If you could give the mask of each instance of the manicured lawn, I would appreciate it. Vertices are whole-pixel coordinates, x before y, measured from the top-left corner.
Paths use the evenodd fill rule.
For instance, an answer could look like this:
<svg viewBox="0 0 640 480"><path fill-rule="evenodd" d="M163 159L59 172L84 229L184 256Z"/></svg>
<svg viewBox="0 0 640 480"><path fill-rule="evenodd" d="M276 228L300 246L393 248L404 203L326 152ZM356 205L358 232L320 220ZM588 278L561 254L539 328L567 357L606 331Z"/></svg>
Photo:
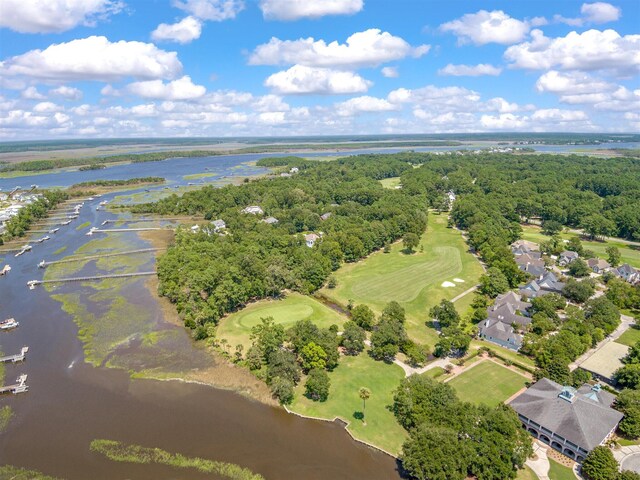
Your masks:
<svg viewBox="0 0 640 480"><path fill-rule="evenodd" d="M304 415L330 419L338 417L350 423L348 428L355 437L380 447L394 454L398 454L407 435L406 431L398 424L392 412L386 408L393 403L393 393L404 376L404 372L398 365L375 361L364 352L357 356L349 356L341 357L339 366L329 374L331 382L329 398L326 402L315 402L304 397L304 379L296 389L296 397L290 409ZM366 425L356 416L363 412L363 403L358 394L360 387L370 388L371 396L366 402L365 415Z"/></svg>
<svg viewBox="0 0 640 480"><path fill-rule="evenodd" d="M613 238L610 238L605 241L591 241L582 239L582 244L585 249L592 250L597 256L606 260L607 258L606 248L610 246L616 246L619 250L621 254L621 263L628 263L636 268L640 268L640 247L634 247L620 242ZM540 227L532 225L527 225L523 227L523 239L539 243L547 240L551 237L544 235L540 232ZM563 233L559 234L562 238L567 240L573 237L580 237L575 233Z"/></svg>
<svg viewBox="0 0 640 480"><path fill-rule="evenodd" d="M488 347L499 355L513 362L517 362L533 368L535 365L533 359L514 351L508 349L487 341L476 340L472 340L470 349L484 347Z"/></svg>
<svg viewBox="0 0 640 480"><path fill-rule="evenodd" d="M630 439L619 437L616 440L617 443L622 446L629 446L640 445L640 439Z"/></svg>
<svg viewBox="0 0 640 480"><path fill-rule="evenodd" d="M445 370L441 367L435 367L423 373L423 375L429 377L434 378L438 378L445 374Z"/></svg>
<svg viewBox="0 0 640 480"><path fill-rule="evenodd" d="M407 255L402 252L403 247L400 242L393 245L390 253L376 252L366 259L357 263L344 265L335 274L338 283L335 289L322 289L323 294L341 304L346 305L350 299L356 304L366 304L379 314L387 303L394 300L399 302L407 311L407 330L411 338L422 343L434 345L437 340L437 334L434 330L425 326L429 309L444 299L451 299L478 283L479 278L483 271L477 259L469 253L467 246L459 231L447 228L447 216L433 214L429 215L427 231L420 240L424 250ZM446 281L454 286L446 287L441 285ZM456 278L465 282L455 282Z"/></svg>
<svg viewBox="0 0 640 480"><path fill-rule="evenodd" d="M529 467L525 465L525 468L519 471L516 480L538 480L539 478Z"/></svg>
<svg viewBox="0 0 640 480"><path fill-rule="evenodd" d="M527 379L523 376L507 368L488 360L486 360L462 373L447 383L456 390L458 396L461 400L477 404L483 404L493 407L506 400L519 390L524 387Z"/></svg>
<svg viewBox="0 0 640 480"><path fill-rule="evenodd" d="M550 480L576 480L576 477L571 469L560 464L550 458L549 461L550 465L549 476Z"/></svg>
<svg viewBox="0 0 640 480"><path fill-rule="evenodd" d="M252 327L259 324L261 318L272 316L276 322L287 328L300 320L309 319L321 328L326 328L333 324L337 324L340 328L344 324L346 318L318 301L310 297L291 292L287 294L285 298L278 300L263 300L252 304L242 310L223 319L218 327L217 338L227 340L232 349L238 344L243 344L246 350L251 344L250 337Z"/></svg>
<svg viewBox="0 0 640 480"><path fill-rule="evenodd" d="M629 346L635 345L640 339L640 327L633 325L623 333L615 342L618 343Z"/></svg>
<svg viewBox="0 0 640 480"><path fill-rule="evenodd" d="M399 185L400 185L400 177L391 177L384 179L380 180L380 182L383 186L385 188L394 188Z"/></svg>

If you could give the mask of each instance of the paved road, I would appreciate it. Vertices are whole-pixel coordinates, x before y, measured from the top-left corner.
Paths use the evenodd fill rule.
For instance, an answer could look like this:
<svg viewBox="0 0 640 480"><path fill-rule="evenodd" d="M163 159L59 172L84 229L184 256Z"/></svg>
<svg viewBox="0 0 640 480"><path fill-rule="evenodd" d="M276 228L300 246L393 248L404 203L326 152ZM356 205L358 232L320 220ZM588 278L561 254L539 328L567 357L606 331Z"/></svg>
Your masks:
<svg viewBox="0 0 640 480"><path fill-rule="evenodd" d="M621 466L623 470L624 469L633 471L640 474L640 445L633 445L631 446L624 446L620 448L613 451L614 456Z"/></svg>

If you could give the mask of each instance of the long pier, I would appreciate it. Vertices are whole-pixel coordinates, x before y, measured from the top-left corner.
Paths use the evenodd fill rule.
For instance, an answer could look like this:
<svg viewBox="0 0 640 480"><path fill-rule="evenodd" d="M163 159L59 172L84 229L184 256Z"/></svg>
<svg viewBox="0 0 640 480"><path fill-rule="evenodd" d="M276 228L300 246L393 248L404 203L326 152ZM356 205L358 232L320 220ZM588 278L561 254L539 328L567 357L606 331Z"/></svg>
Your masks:
<svg viewBox="0 0 640 480"><path fill-rule="evenodd" d="M75 282L92 281L115 278L125 278L132 277L156 275L157 271L151 271L147 272L143 272L120 274L98 275L94 276L76 277L56 279L46 280L32 280L27 282L27 286L32 289L41 284Z"/></svg>
<svg viewBox="0 0 640 480"><path fill-rule="evenodd" d="M95 233L113 233L128 232L145 231L166 230L169 228L165 227L151 227L129 228L102 229L99 229L94 227L87 232L86 235L89 236L93 235Z"/></svg>
<svg viewBox="0 0 640 480"><path fill-rule="evenodd" d="M43 260L43 261L38 264L38 268L45 268L51 265L66 263L70 263L89 260L117 256L158 251L164 249L158 248L148 248L146 249L141 249L129 251L122 252L88 256L83 257L71 258L66 258L61 260L55 261L51 261L47 262Z"/></svg>
<svg viewBox="0 0 640 480"><path fill-rule="evenodd" d="M15 363L19 363L17 362L25 361L24 360L29 349L30 348L26 346L21 349L20 353L13 355L8 356L0 357L0 363L10 362Z"/></svg>
<svg viewBox="0 0 640 480"><path fill-rule="evenodd" d="M28 386L26 385L27 375L23 374L16 379L16 384L0 387L0 394L9 393L17 394L22 393L28 391Z"/></svg>
<svg viewBox="0 0 640 480"><path fill-rule="evenodd" d="M106 220L101 223L102 226L112 223L124 223L147 222L170 221L199 221L203 218L198 219L183 217L171 218L158 217L154 218L143 218L121 219L116 219Z"/></svg>

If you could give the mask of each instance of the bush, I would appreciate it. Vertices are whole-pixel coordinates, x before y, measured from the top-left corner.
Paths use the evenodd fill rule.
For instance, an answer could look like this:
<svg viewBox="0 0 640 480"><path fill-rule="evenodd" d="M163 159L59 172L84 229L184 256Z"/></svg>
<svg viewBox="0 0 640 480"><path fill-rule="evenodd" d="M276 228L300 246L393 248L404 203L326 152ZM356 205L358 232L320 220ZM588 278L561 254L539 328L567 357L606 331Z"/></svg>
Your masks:
<svg viewBox="0 0 640 480"><path fill-rule="evenodd" d="M588 454L582 465L582 474L589 480L616 480L618 473L618 464L610 449L599 445Z"/></svg>

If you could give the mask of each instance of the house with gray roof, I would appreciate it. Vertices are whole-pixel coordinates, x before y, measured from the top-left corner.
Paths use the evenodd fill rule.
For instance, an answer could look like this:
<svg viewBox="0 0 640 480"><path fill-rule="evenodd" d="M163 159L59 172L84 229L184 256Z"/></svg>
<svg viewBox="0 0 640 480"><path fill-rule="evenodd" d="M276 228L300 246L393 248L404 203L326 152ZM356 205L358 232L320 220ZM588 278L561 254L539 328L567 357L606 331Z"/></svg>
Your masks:
<svg viewBox="0 0 640 480"><path fill-rule="evenodd" d="M561 266L566 266L573 262L574 261L579 258L579 256L577 252L571 251L564 251L559 255L558 264Z"/></svg>
<svg viewBox="0 0 640 480"><path fill-rule="evenodd" d="M537 243L526 240L517 240L511 244L511 249L514 255L519 255L527 253L535 252L539 252L539 247Z"/></svg>
<svg viewBox="0 0 640 480"><path fill-rule="evenodd" d="M551 272L547 272L539 279L533 280L518 290L520 294L528 298L534 298L548 294L553 293L561 294L566 283L558 281L555 275Z"/></svg>
<svg viewBox="0 0 640 480"><path fill-rule="evenodd" d="M488 318L483 320L479 326L479 337L508 349L516 351L520 349L522 345L522 336L515 331L512 325L495 318Z"/></svg>
<svg viewBox="0 0 640 480"><path fill-rule="evenodd" d="M217 232L222 229L224 229L226 228L226 224L223 219L218 219L211 222L211 223L213 226L215 231Z"/></svg>
<svg viewBox="0 0 640 480"><path fill-rule="evenodd" d="M622 413L610 407L616 397L600 388L599 384L593 386L586 384L578 389L561 385L544 377L508 403L516 411L521 422L531 435L578 462L582 462L590 451L596 447L605 443L616 429L618 424L623 417Z"/></svg>
<svg viewBox="0 0 640 480"><path fill-rule="evenodd" d="M591 258L586 261L590 269L595 273L600 274L605 272L611 268L610 264L606 261L602 259L598 258Z"/></svg>
<svg viewBox="0 0 640 480"><path fill-rule="evenodd" d="M532 304L522 300L521 296L513 292L508 292L496 297L494 304L487 308L487 319L482 322L479 327L479 336L486 340L504 347L517 351L522 345L522 336L519 332L527 329L532 320L526 316L527 310Z"/></svg>
<svg viewBox="0 0 640 480"><path fill-rule="evenodd" d="M616 268L611 270L614 275L632 284L640 283L640 272L633 267L626 263Z"/></svg>
<svg viewBox="0 0 640 480"><path fill-rule="evenodd" d="M263 223L272 224L276 224L280 221L277 218L270 216L262 220Z"/></svg>

